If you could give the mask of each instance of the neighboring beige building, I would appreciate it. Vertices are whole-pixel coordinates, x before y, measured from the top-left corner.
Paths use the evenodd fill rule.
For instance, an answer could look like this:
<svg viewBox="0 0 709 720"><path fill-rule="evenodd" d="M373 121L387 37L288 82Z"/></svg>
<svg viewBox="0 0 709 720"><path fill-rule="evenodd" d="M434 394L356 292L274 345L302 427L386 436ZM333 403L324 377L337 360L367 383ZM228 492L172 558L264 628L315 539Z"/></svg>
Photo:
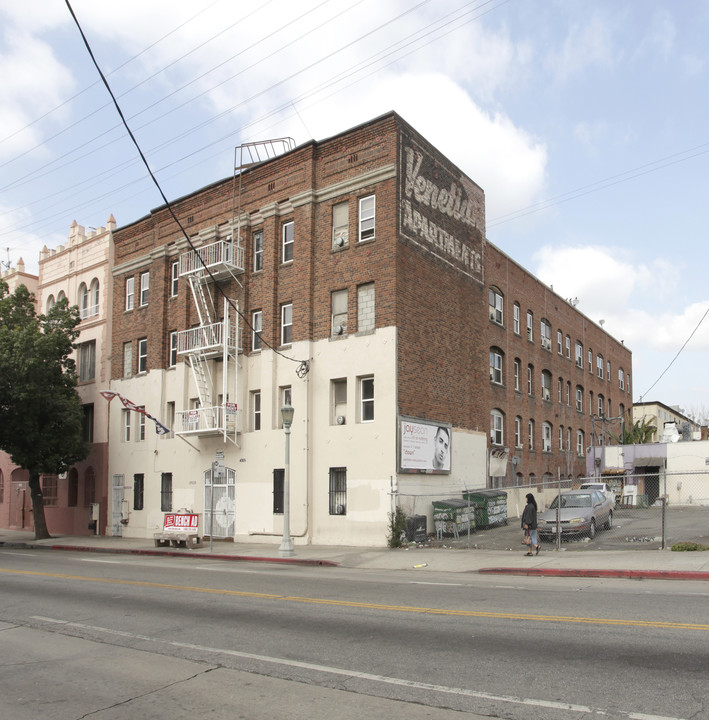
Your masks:
<svg viewBox="0 0 709 720"><path fill-rule="evenodd" d="M8 269L0 274L0 279L7 283L11 294L19 285L23 284L27 287L29 291L36 294L38 286L38 276L30 274L25 271L25 264L22 257L17 261L17 267Z"/></svg>
<svg viewBox="0 0 709 720"><path fill-rule="evenodd" d="M665 428L665 423L675 423L677 431L681 436L684 432L684 440L692 439L697 440L701 439L701 426L682 413L679 407L671 407L657 401L633 403L633 423L644 420L649 424L653 424L657 428L650 442L661 442ZM671 441L670 436L665 439Z"/></svg>
<svg viewBox="0 0 709 720"><path fill-rule="evenodd" d="M80 331L75 356L78 379L77 390L84 409L84 436L93 446L86 460L74 465L65 476L43 476L43 489L47 522L50 532L79 535L92 532L90 513L92 504L100 503L99 532L105 532L108 504L108 419L107 404L99 394L109 384L112 317L112 296L111 267L113 263L113 231L117 225L112 214L104 227L86 229L73 221L67 243L52 250L45 246L40 254L37 298L38 312L45 312L61 298L66 297L71 305L78 305L81 317Z"/></svg>

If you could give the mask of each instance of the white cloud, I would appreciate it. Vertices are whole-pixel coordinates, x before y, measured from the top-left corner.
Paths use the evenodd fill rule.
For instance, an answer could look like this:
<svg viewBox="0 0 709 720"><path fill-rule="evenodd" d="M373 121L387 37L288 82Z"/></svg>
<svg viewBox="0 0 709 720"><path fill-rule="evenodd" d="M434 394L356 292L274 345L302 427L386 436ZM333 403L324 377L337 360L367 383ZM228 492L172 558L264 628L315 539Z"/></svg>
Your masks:
<svg viewBox="0 0 709 720"><path fill-rule="evenodd" d="M558 80L564 82L591 66L610 67L614 57L612 37L612 27L607 19L596 13L584 25L576 24L571 27L560 50L551 52L548 61L550 67L555 73Z"/></svg>

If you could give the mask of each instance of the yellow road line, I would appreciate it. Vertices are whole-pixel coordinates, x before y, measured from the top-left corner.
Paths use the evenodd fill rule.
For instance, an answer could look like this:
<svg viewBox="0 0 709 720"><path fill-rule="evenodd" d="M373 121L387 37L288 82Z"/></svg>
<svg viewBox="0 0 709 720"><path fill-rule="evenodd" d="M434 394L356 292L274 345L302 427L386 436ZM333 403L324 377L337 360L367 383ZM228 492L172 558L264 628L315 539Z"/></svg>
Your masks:
<svg viewBox="0 0 709 720"><path fill-rule="evenodd" d="M141 581L91 577L74 575L16 570L0 568L2 573L79 581L183 591L229 596L263 599L375 610L449 616L503 619L514 620L533 620L541 622L555 622L630 627L700 630L709 631L709 624L701 624L604 618L592 618L577 616L545 615L522 613L508 613L488 611L463 610L406 606L304 597L179 585Z"/></svg>

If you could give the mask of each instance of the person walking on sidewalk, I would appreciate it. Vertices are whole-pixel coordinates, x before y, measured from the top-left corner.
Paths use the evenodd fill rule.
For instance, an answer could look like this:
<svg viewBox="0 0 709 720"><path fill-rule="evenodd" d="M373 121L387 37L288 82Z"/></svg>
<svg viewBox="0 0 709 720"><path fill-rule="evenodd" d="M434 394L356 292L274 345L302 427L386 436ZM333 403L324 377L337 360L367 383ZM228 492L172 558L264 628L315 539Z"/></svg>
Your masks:
<svg viewBox="0 0 709 720"><path fill-rule="evenodd" d="M521 522L522 529L531 537L531 545L528 546L529 550L525 556L533 556L532 549L538 554L540 550L537 531L537 504L533 494L529 492L526 496L527 503L523 512Z"/></svg>

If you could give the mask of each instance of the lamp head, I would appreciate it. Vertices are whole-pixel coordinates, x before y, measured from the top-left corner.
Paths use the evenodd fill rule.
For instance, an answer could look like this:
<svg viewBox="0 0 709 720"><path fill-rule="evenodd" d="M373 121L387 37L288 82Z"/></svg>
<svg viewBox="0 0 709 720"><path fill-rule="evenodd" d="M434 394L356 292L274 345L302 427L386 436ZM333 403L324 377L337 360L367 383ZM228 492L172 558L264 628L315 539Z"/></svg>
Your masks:
<svg viewBox="0 0 709 720"><path fill-rule="evenodd" d="M289 428L292 423L294 412L294 408L289 404L285 404L281 409L282 419L284 427Z"/></svg>

